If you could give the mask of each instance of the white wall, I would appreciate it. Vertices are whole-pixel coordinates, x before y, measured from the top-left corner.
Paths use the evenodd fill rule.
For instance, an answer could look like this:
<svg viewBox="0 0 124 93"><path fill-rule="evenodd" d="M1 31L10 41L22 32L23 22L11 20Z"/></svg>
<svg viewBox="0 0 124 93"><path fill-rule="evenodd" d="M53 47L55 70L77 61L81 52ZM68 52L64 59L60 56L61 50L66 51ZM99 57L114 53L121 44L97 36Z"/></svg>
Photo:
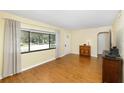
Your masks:
<svg viewBox="0 0 124 93"><path fill-rule="evenodd" d="M112 29L114 33L115 37L115 43L119 49L120 54L124 61L124 11L121 11L119 15L117 17L112 26ZM124 81L124 62L123 64L123 83Z"/></svg>
<svg viewBox="0 0 124 93"><path fill-rule="evenodd" d="M1 77L2 71L3 59L3 44L4 32L3 33L4 27L4 23L0 18L0 79Z"/></svg>
<svg viewBox="0 0 124 93"><path fill-rule="evenodd" d="M120 53L123 59L124 59L124 11L121 11L117 18L116 19L112 26L112 29L115 34L115 40L116 44L120 51Z"/></svg>
<svg viewBox="0 0 124 93"><path fill-rule="evenodd" d="M74 31L70 34L72 34L72 40L71 44L72 48L72 53L79 54L79 45L84 44L84 43L88 44L88 41L91 46L91 56L97 57L97 36L99 32L109 32L109 31L111 28L111 26L104 26L106 27L101 27L95 28L85 29Z"/></svg>

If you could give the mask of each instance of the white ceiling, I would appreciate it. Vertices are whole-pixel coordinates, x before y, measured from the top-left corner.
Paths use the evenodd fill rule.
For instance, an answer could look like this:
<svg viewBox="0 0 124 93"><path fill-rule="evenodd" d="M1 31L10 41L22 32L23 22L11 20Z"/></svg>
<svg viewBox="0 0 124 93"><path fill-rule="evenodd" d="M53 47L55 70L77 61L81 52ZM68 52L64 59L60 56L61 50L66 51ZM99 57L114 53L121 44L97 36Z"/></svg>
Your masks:
<svg viewBox="0 0 124 93"><path fill-rule="evenodd" d="M113 22L116 16L119 11L113 10L7 10L9 11L5 11L7 12L15 14L22 17L29 18L34 20L43 22L49 24L56 26L62 27L63 28L72 30L76 29L87 28L103 26L107 26L112 25Z"/></svg>

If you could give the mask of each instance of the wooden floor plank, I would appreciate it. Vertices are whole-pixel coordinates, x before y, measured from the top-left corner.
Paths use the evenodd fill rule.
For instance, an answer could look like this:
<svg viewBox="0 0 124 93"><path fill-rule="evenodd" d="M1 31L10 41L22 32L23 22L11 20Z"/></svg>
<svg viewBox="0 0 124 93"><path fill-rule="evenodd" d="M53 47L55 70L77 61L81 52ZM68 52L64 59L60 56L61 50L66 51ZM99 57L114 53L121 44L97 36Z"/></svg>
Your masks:
<svg viewBox="0 0 124 93"><path fill-rule="evenodd" d="M102 82L102 73L101 64L101 60L100 58L88 57L82 57L78 55L73 54L69 54L69 55L63 57L50 62L39 66L23 72L19 74L13 76L0 80L1 83L84 83L97 83Z"/></svg>

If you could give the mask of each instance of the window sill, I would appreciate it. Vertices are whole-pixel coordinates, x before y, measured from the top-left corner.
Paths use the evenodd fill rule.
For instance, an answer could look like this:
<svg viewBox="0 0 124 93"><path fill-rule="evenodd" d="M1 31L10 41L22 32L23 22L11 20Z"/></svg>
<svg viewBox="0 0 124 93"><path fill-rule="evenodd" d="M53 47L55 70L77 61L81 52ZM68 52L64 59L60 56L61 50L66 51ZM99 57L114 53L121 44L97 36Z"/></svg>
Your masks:
<svg viewBox="0 0 124 93"><path fill-rule="evenodd" d="M29 53L42 51L55 49L57 48L51 48L47 49L37 50L25 52L21 52L21 54L24 54Z"/></svg>

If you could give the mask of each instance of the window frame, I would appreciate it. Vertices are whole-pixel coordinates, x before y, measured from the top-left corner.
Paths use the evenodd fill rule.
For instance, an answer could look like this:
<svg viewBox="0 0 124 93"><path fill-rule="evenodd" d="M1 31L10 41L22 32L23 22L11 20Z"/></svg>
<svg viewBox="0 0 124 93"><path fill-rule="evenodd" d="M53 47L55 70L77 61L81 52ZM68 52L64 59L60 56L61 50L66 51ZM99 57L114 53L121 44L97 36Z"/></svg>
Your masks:
<svg viewBox="0 0 124 93"><path fill-rule="evenodd" d="M55 33L50 33L38 32L28 30L22 29L21 31L29 32L28 33L28 40L29 38L28 47L28 51L24 52L21 52L21 54L24 54L34 52L44 51L47 50L56 49L56 47L54 48L50 48L50 35L52 35L50 34L55 35L56 38L56 34ZM31 37L30 39L31 33L38 33L42 34L49 35L49 48L44 49L32 50L30 49L31 43L31 39L30 41Z"/></svg>

